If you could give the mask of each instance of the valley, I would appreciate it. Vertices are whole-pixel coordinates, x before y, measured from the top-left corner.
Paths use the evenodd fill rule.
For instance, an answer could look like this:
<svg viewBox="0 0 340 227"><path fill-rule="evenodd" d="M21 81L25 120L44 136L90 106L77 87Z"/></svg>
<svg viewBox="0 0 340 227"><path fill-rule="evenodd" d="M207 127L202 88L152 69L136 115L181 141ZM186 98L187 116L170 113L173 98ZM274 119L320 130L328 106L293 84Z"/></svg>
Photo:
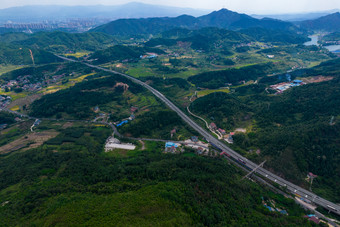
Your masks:
<svg viewBox="0 0 340 227"><path fill-rule="evenodd" d="M317 40L312 22L298 24L272 19L256 19L247 15L223 9L200 17L184 16L160 18L119 19L82 33L70 33L61 31L26 33L6 33L0 35L0 98L0 178L0 218L4 226L19 225L125 225L182 225L186 226L267 225L314 226L303 215L312 213L318 216L317 220L334 224L339 219L340 143L339 81L340 63L337 53L326 45L338 42L337 31L330 29ZM312 210L303 210L298 204L300 200L310 205ZM315 19L317 29L326 16L323 20ZM117 149L107 149L108 142ZM247 179L241 178L256 169ZM338 14L328 16L336 21Z"/></svg>

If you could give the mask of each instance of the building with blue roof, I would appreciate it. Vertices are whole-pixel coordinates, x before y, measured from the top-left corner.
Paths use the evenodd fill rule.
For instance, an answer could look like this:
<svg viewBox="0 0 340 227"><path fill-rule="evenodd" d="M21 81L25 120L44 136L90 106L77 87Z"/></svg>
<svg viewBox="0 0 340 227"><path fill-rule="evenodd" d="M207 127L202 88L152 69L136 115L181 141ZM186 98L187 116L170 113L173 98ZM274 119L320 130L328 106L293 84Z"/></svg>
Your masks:
<svg viewBox="0 0 340 227"><path fill-rule="evenodd" d="M165 146L166 148L169 147L176 147L177 149L178 145L172 142L166 142Z"/></svg>
<svg viewBox="0 0 340 227"><path fill-rule="evenodd" d="M117 123L117 127L118 127L126 123L128 123L128 120L125 120L123 121L118 124Z"/></svg>

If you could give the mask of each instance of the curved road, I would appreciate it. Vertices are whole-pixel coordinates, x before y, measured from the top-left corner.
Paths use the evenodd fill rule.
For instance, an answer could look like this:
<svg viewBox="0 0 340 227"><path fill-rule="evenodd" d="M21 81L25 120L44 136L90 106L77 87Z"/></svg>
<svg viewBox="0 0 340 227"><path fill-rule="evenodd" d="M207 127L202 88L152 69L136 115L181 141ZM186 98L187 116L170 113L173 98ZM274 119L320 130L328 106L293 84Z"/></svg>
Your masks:
<svg viewBox="0 0 340 227"><path fill-rule="evenodd" d="M233 150L217 139L205 130L190 118L182 111L161 93L147 84L129 75L107 69L97 66L86 63L82 63L89 67L108 72L120 75L127 78L136 83L144 87L153 93L157 97L162 101L171 109L177 113L181 118L205 138L209 142L215 144L219 148L226 152L232 157L237 160L241 160L245 163L244 165L250 169L255 169L258 165L247 159ZM327 200L320 197L315 194L292 183L261 167L256 170L256 173L269 180L283 187L287 188L291 193L299 195L305 199L312 201L316 204L325 208L339 215L340 215L340 206ZM78 62L78 61L70 59L60 56L58 57L67 61Z"/></svg>

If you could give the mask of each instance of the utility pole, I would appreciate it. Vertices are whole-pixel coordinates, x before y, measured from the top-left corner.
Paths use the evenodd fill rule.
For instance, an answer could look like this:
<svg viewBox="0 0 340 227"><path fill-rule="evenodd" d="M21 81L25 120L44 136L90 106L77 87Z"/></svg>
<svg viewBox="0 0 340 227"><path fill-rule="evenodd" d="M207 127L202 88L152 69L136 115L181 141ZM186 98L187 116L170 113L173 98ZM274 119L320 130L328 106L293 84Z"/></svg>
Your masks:
<svg viewBox="0 0 340 227"><path fill-rule="evenodd" d="M258 168L263 167L263 166L266 161L267 160L264 161L255 168L241 179L244 180L242 179L247 178L249 176L258 169Z"/></svg>

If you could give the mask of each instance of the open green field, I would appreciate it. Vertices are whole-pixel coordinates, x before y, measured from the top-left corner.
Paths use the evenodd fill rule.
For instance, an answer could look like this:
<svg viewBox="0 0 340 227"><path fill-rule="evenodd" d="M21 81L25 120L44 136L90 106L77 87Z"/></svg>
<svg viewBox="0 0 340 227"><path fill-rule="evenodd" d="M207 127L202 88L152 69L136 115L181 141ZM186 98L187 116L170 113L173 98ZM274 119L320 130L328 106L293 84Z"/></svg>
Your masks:
<svg viewBox="0 0 340 227"><path fill-rule="evenodd" d="M26 66L11 65L0 65L0 76L5 73L9 72L13 70L25 67Z"/></svg>
<svg viewBox="0 0 340 227"><path fill-rule="evenodd" d="M208 95L212 93L218 92L222 92L229 93L230 91L230 89L226 88L222 88L220 89L209 89L198 91L197 94L198 97L202 97L206 95Z"/></svg>
<svg viewBox="0 0 340 227"><path fill-rule="evenodd" d="M90 54L90 52L74 52L76 53L72 53L64 54L66 57L72 56L71 57L79 58L84 56Z"/></svg>

